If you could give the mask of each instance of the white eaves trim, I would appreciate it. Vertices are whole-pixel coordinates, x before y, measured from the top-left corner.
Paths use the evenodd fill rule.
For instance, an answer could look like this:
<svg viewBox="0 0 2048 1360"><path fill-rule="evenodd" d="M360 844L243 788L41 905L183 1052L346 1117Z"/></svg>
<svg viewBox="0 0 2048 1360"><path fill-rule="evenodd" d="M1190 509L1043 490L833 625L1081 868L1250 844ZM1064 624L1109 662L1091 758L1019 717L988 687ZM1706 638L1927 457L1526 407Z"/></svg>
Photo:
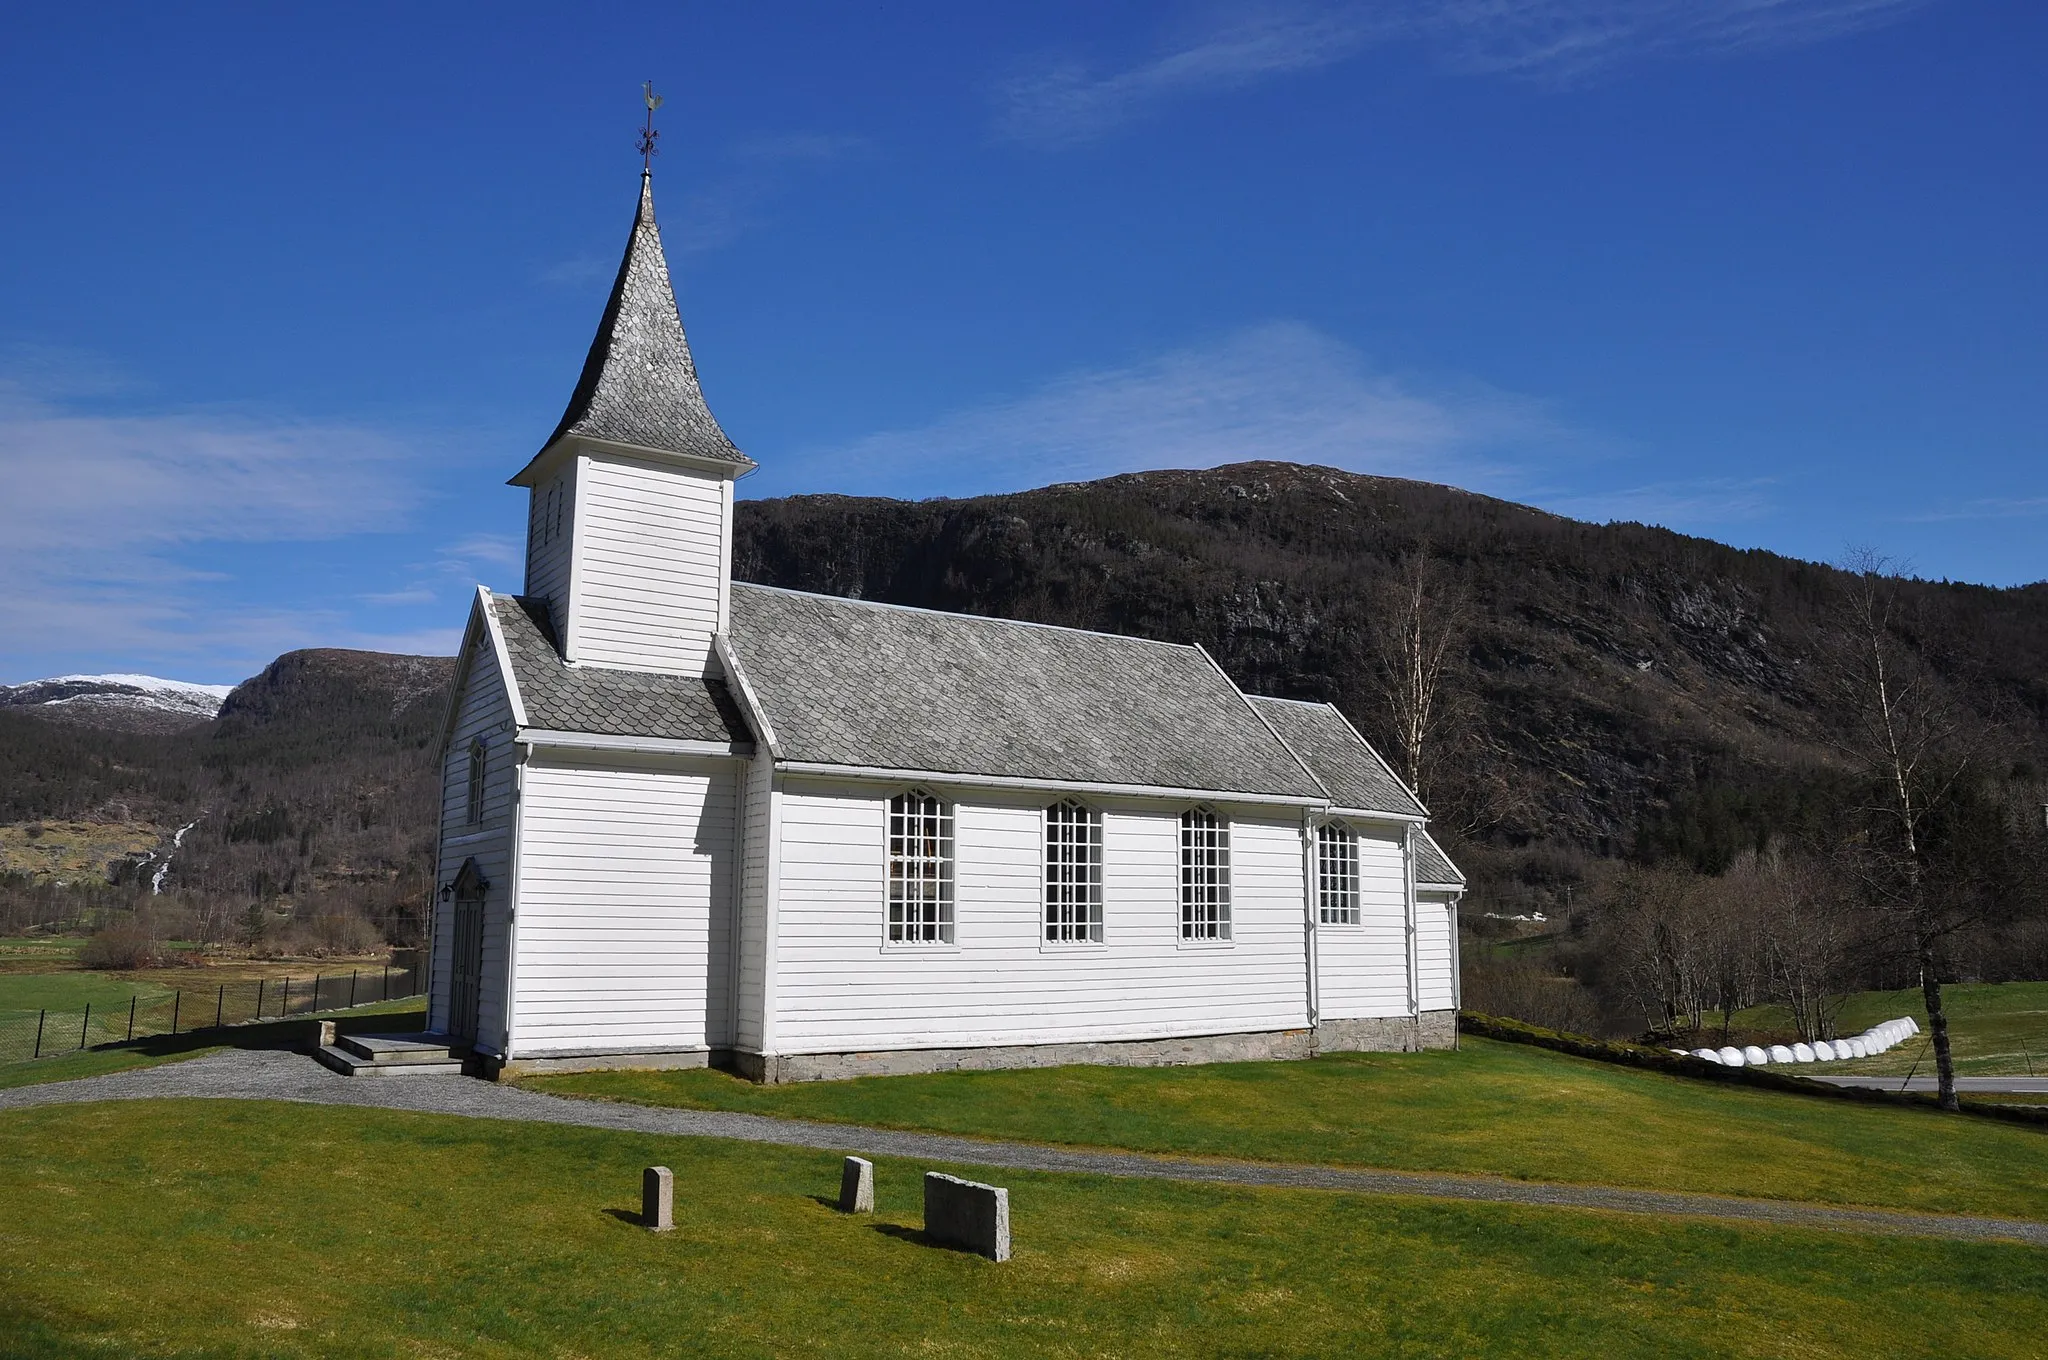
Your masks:
<svg viewBox="0 0 2048 1360"><path fill-rule="evenodd" d="M765 710L731 644L729 634L719 630L712 637L713 650L738 696L748 722L774 760L781 761L783 750Z"/></svg>
<svg viewBox="0 0 2048 1360"><path fill-rule="evenodd" d="M960 787L1036 790L1071 793L1327 809L1329 800L1323 797L1111 783L1083 782L1014 777L778 760L777 769L783 773L897 783L946 785Z"/></svg>
<svg viewBox="0 0 2048 1360"><path fill-rule="evenodd" d="M1426 826L1428 818L1421 815L1330 805L1327 810L1330 816L1347 820L1379 822L1392 824Z"/></svg>
<svg viewBox="0 0 2048 1360"><path fill-rule="evenodd" d="M751 743L723 742L584 733L521 727L514 736L518 743L539 747L633 753L731 758L743 758L752 755Z"/></svg>
<svg viewBox="0 0 2048 1360"><path fill-rule="evenodd" d="M516 728L523 729L528 725L528 720L507 646L495 614L492 592L486 587L479 585L477 599L502 678Z"/></svg>

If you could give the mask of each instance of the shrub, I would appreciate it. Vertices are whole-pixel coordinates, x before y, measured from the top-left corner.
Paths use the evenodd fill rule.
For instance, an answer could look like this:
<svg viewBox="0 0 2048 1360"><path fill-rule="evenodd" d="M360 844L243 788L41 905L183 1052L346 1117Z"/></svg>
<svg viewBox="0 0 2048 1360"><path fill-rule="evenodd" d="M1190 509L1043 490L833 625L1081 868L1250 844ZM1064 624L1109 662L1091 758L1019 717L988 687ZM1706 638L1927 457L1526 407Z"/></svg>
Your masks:
<svg viewBox="0 0 2048 1360"><path fill-rule="evenodd" d="M124 921L109 925L93 935L80 950L78 958L82 967L99 970L125 970L151 967L158 962L159 949L151 933L138 922Z"/></svg>

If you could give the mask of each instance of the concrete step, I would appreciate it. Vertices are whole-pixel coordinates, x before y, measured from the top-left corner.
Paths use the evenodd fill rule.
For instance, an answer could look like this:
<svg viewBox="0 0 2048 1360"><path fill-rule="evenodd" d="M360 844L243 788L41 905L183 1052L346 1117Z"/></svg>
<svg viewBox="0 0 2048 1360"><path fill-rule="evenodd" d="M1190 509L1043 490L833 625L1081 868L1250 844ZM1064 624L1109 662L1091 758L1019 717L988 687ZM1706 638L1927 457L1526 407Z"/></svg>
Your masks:
<svg viewBox="0 0 2048 1360"><path fill-rule="evenodd" d="M320 1063L341 1074L353 1077L389 1077L443 1074L460 1075L465 1071L466 1060L444 1050L439 1058L412 1056L396 1061L383 1061L348 1051L339 1044L319 1046L313 1054Z"/></svg>
<svg viewBox="0 0 2048 1360"><path fill-rule="evenodd" d="M385 1035L364 1034L339 1036L336 1046L363 1062L381 1065L403 1065L434 1064L461 1060L469 1054L468 1046L450 1043L444 1036Z"/></svg>

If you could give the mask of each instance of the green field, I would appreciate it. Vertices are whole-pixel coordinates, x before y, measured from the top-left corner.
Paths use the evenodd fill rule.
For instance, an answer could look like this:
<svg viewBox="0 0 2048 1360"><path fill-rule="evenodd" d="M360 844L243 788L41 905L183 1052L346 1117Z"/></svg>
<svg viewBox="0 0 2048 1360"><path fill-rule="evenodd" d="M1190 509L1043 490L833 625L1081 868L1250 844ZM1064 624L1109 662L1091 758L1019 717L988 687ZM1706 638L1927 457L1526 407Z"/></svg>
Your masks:
<svg viewBox="0 0 2048 1360"><path fill-rule="evenodd" d="M1965 1075L2048 1075L2048 982L2014 982L1998 984L1956 984L1943 987L1944 1009L1948 1017L1956 1072ZM1934 1059L1926 1032L1928 1022L1919 988L1898 991L1855 993L1843 1006L1836 1024L1838 1034L1857 1034L1882 1021L1909 1015L1921 1026L1922 1034L1877 1057L1834 1064L1820 1070L1843 1074L1903 1075L1916 1069L1920 1075L1934 1075ZM1742 1028L1789 1031L1789 1020L1779 1007L1759 1007L1737 1014Z"/></svg>
<svg viewBox="0 0 2048 1360"><path fill-rule="evenodd" d="M424 1027L424 1002L419 998L399 998L346 1010L322 1013L317 1019L298 1018L156 1036L130 1043L0 1064L0 1089L69 1080L147 1067L204 1055L225 1048L302 1048L310 1043L319 1020L334 1019L342 1032L412 1032Z"/></svg>
<svg viewBox="0 0 2048 1360"><path fill-rule="evenodd" d="M1002 1266L922 1242L917 1177L924 1165L879 1162L877 1216L843 1217L821 1202L837 1190L837 1158L803 1150L368 1110L209 1101L123 1103L0 1113L0 1356L1164 1356L1209 1355L2035 1357L2048 1330L2048 1254L2037 1249L1378 1197L1010 1173L1016 1257ZM676 1169L676 1232L656 1237L635 1225L639 1168L656 1162Z"/></svg>
<svg viewBox="0 0 2048 1360"><path fill-rule="evenodd" d="M764 1088L715 1071L590 1073L525 1080L534 1088L554 1093L1014 1139L1225 1157L1493 1174L1522 1179L1590 1183L2048 1219L2048 1129L1722 1085L1597 1063L1529 1047L1466 1038L1462 1052L1330 1055L1310 1061L1153 1068L1083 1067L879 1078Z"/></svg>

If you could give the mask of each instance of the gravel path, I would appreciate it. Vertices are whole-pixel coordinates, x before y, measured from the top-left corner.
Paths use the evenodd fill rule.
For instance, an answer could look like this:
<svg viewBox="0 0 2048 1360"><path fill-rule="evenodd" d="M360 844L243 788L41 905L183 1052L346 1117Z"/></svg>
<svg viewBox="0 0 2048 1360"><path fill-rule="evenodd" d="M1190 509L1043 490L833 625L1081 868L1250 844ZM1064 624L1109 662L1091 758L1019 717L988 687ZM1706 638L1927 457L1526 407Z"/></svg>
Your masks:
<svg viewBox="0 0 2048 1360"><path fill-rule="evenodd" d="M1838 1230L1973 1240L2014 1239L2048 1247L2048 1223L1837 1208L1807 1203L1591 1186L1524 1182L1475 1176L1182 1158L1055 1147L772 1118L746 1114L668 1109L558 1097L460 1076L342 1077L298 1053L229 1049L205 1057L124 1073L0 1090L0 1111L66 1103L159 1098L259 1099L360 1106L503 1120L521 1120L665 1135L721 1138L889 1158L1036 1171L1419 1196L1439 1199L1590 1209L1650 1215L1705 1217Z"/></svg>

